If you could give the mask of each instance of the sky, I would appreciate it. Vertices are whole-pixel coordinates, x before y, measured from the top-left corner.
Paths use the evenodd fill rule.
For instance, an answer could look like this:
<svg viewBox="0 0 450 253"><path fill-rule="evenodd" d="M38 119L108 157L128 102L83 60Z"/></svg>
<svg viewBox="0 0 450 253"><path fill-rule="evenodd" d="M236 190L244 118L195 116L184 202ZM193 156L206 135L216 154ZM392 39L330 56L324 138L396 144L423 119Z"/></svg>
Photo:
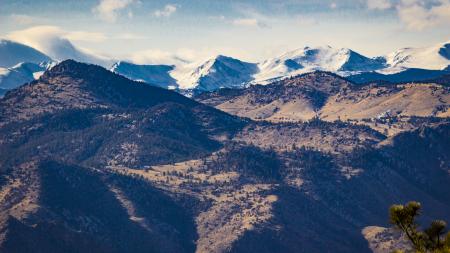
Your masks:
<svg viewBox="0 0 450 253"><path fill-rule="evenodd" d="M308 46L318 46L347 47L368 56L383 55L404 47L415 47L428 46L450 40L450 0L257 0L63 0L0 0L0 37L21 42L45 51L48 45L62 38L70 41L77 47L93 54L141 63L167 63L174 58L193 61L220 54L231 56L248 61L255 62L279 55L287 51Z"/></svg>

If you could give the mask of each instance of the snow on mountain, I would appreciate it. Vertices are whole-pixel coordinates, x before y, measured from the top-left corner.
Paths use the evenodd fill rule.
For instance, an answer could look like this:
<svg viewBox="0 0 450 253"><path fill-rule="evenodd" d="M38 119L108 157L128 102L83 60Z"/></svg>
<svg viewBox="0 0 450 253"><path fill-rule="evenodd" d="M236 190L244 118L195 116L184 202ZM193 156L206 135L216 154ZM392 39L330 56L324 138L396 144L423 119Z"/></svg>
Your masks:
<svg viewBox="0 0 450 253"><path fill-rule="evenodd" d="M176 67L169 65L140 65L127 62L123 61L118 61L120 62L115 63L110 70L115 73L120 74L132 80L145 82L146 83L164 88L173 89L178 87L176 80L170 75L170 71L171 71Z"/></svg>
<svg viewBox="0 0 450 253"><path fill-rule="evenodd" d="M253 63L244 62L237 59L221 55L217 56L204 62L199 66L195 63L177 67L172 73L172 75L178 82L181 89L194 89L201 91L205 91L216 90L220 88L240 88L253 80L253 75L258 72L257 64Z"/></svg>
<svg viewBox="0 0 450 253"><path fill-rule="evenodd" d="M46 70L55 64L50 62L48 63L44 62L37 64L28 62L26 63L20 63L10 68L0 68L0 88L5 89L12 89L17 87L23 84L39 78L44 72Z"/></svg>
<svg viewBox="0 0 450 253"><path fill-rule="evenodd" d="M450 64L450 41L445 43L441 43L433 46L428 47L416 48L404 48L396 51L386 56L387 63L389 67L381 72L393 73L402 71L408 68L413 68L430 69L439 70L447 68Z"/></svg>
<svg viewBox="0 0 450 253"><path fill-rule="evenodd" d="M329 46L312 48L307 47L291 51L275 58L267 60L259 64L260 71L258 75L255 76L255 80L258 81L270 80L317 70L336 72L352 72L371 71L381 69L385 66L385 60L382 58L369 58L364 56L349 49L345 48L336 49Z"/></svg>
<svg viewBox="0 0 450 253"><path fill-rule="evenodd" d="M12 67L22 62L28 62L38 64L41 62L47 62L52 61L50 57L35 49L26 45L8 40L0 39L0 68L7 68Z"/></svg>
<svg viewBox="0 0 450 253"><path fill-rule="evenodd" d="M145 82L156 86L183 91L210 91L222 88L241 88L254 83L266 84L276 80L318 70L333 72L343 76L352 76L361 74L363 79L369 74L368 78L378 78L381 74L384 79L394 78L391 74L401 73L402 78L411 75L409 70L414 69L414 80L424 79L423 70L442 70L450 67L450 42L419 48L404 48L383 57L367 57L348 48L316 47L306 47L288 52L280 56L257 63L249 63L231 57L220 55L204 61L190 63L178 60L175 65L140 65L123 61L117 62L109 69L130 79ZM16 87L37 77L45 69L41 62L61 61L67 59L73 59L77 61L97 64L109 68L113 63L111 59L95 55L76 47L67 39L59 37L46 40L39 44L40 51L20 43L7 40L0 40L0 88L7 88Z"/></svg>

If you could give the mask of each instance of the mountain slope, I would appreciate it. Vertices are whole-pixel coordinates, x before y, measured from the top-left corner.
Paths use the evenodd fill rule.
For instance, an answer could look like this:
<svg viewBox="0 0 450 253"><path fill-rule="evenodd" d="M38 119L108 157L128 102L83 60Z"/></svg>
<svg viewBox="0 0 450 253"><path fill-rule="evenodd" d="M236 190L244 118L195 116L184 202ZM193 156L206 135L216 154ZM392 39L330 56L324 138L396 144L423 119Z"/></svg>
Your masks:
<svg viewBox="0 0 450 253"><path fill-rule="evenodd" d="M450 43L441 43L433 46L420 48L404 48L396 51L386 56L387 63L394 72L395 69L414 68L431 69L440 70L445 69L450 63Z"/></svg>
<svg viewBox="0 0 450 253"><path fill-rule="evenodd" d="M110 70L115 73L120 74L132 80L145 82L149 84L155 85L164 88L168 88L173 89L177 87L176 80L171 77L170 73L174 68L174 66L164 65L139 65L121 61L114 64Z"/></svg>
<svg viewBox="0 0 450 253"><path fill-rule="evenodd" d="M8 127L19 124L24 132L27 126L37 125L39 130L35 134L41 138L50 138L52 139L44 145L49 149L42 148L38 153L55 152L69 160L84 161L91 160L105 164L114 160L115 154L119 154L125 149L135 150L137 157L132 160L136 163L140 163L142 159L155 162L167 159L178 159L201 153L218 147L218 143L212 139L214 135L226 134L227 126L239 126L239 121L224 113L197 103L176 93L130 80L94 65L87 65L68 60L59 64L48 71L38 80L11 91L0 102L0 125ZM63 150L57 151L61 140L67 137L64 129L72 130L83 129L85 134L79 137L77 143L82 143L95 136L95 152L86 154L81 151L72 151L68 153ZM119 134L131 128L134 134ZM68 149L75 148L78 144L67 145ZM150 146L145 144L149 139L153 140ZM155 156L148 156L149 152L155 152ZM51 138L52 134L59 138Z"/></svg>
<svg viewBox="0 0 450 253"><path fill-rule="evenodd" d="M448 186L450 179L448 172L450 127L448 122L431 122L415 131L409 131L390 138L368 127L344 122L326 122L316 119L307 122L287 123L256 122L235 117L170 91L131 80L100 67L67 60L46 71L39 79L11 91L0 102L0 252L206 252L216 253L233 252L324 252L331 248L336 252L371 252L361 231L368 226L387 226L387 209L391 204L416 199L431 209L426 214L445 219L450 219ZM222 90L229 97L249 96L255 103L270 104L272 100L287 102L303 99L317 112L328 98L351 91L353 84L333 74L317 72L266 86L255 86L242 90Z"/></svg>
<svg viewBox="0 0 450 253"><path fill-rule="evenodd" d="M289 121L308 120L316 116L317 112L326 102L329 96L333 96L341 90L349 88L352 84L345 80L333 74L325 72L315 72L306 74L265 85L255 85L240 91L230 92L232 96L223 96L220 94L226 94L226 91L221 91L216 93L200 95L196 99L217 108L236 115L259 120L284 121Z"/></svg>
<svg viewBox="0 0 450 253"><path fill-rule="evenodd" d="M446 70L434 70L422 69L410 68L399 72L390 74L384 74L376 72L366 72L348 76L346 78L356 83L362 84L378 82L404 83L411 82L422 82L420 81L430 82L427 80L438 79L444 76L449 74L450 71Z"/></svg>
<svg viewBox="0 0 450 253"><path fill-rule="evenodd" d="M354 119L372 119L392 116L405 117L417 116L426 117L432 116L443 117L450 117L450 91L448 87L432 84L407 84L403 85L369 86L355 90L351 93L343 94L338 94L330 99L320 111L321 118L329 120L334 120L339 118L345 120L349 118Z"/></svg>
<svg viewBox="0 0 450 253"><path fill-rule="evenodd" d="M39 51L35 49L25 45L15 42L9 40L5 40L1 39L0 42L0 68L7 68L15 66L20 63L25 62L33 63L38 64L42 62L48 62L52 60L50 57Z"/></svg>
<svg viewBox="0 0 450 253"><path fill-rule="evenodd" d="M178 82L181 89L194 89L200 91L205 91L216 90L220 88L240 88L252 80L253 80L253 76L258 70L256 64L244 62L230 57L220 55L203 63L199 66L193 65L182 67L173 71L173 76Z"/></svg>
<svg viewBox="0 0 450 253"><path fill-rule="evenodd" d="M17 65L10 68L0 68L0 88L7 89L12 89L17 87L21 85L39 78L40 75L51 66L51 63L43 63L38 64L30 63L21 63Z"/></svg>
<svg viewBox="0 0 450 253"><path fill-rule="evenodd" d="M345 48L335 49L328 46L313 48L307 47L289 52L280 56L263 62L259 65L260 73L254 77L255 79L261 81L277 78L296 75L303 72L309 72L317 70L337 72L349 72L353 71L360 72L371 71L381 69L385 67L384 59L380 58L369 58Z"/></svg>
<svg viewBox="0 0 450 253"><path fill-rule="evenodd" d="M429 83L403 84L380 84L360 85L354 84L334 74L323 72L315 72L286 79L263 86L259 85L251 86L242 90L225 90L204 94L194 97L199 101L235 115L246 117L256 120L268 120L272 122L286 121L293 122L309 120L315 117L328 121L342 120L367 125L376 130L391 135L416 128L429 121L440 121L450 117L450 91L448 85Z"/></svg>
<svg viewBox="0 0 450 253"><path fill-rule="evenodd" d="M129 80L100 67L67 60L47 71L37 80L9 92L0 102L0 161L2 173L1 177L0 224L1 230L0 251L5 252L128 252L194 252L196 233L192 212L186 205L198 201L188 196L175 198L139 178L132 178L109 172L107 166L144 166L194 159L217 150L222 145L215 139L224 138L241 128L244 122L217 110L198 103L174 92Z"/></svg>

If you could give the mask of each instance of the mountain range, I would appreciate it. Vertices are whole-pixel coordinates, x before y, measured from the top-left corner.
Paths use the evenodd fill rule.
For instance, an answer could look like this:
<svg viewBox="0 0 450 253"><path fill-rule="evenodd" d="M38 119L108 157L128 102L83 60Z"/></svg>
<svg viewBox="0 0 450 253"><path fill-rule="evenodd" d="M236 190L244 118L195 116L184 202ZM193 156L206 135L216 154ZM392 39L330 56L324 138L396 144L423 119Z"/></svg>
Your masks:
<svg viewBox="0 0 450 253"><path fill-rule="evenodd" d="M99 66L65 60L48 69L37 79L7 92L0 102L0 252L194 252L199 253L284 252L393 252L393 239L382 234L390 227L387 210L391 204L419 200L426 209L420 223L427 223L434 218L450 220L450 154L449 87L438 83L406 84L370 84L361 86L330 72L316 71L262 85L236 89L225 88L212 92L195 94L192 99L171 90L132 80ZM224 57L216 69L234 69ZM242 65L251 71L254 65ZM117 69L129 66L118 64Z"/></svg>
<svg viewBox="0 0 450 253"><path fill-rule="evenodd" d="M375 81L406 82L427 80L448 74L450 62L450 43L442 43L424 48L404 48L385 56L373 57L368 57L346 48L336 49L329 46L312 48L306 47L288 52L280 56L257 63L252 63L226 56L220 55L204 61L181 63L174 65L140 65L125 61L118 61L113 64L114 59L100 58L78 49L67 40L63 40L46 50L50 57L28 46L7 40L1 40L0 48L0 88L5 89L13 88L35 79L29 69L24 71L20 63L32 64L49 67L64 59L72 59L83 62L98 64L108 68L112 71L134 80L144 82L161 87L177 90L184 94L193 94L225 88L242 88L254 84L265 84L292 76L315 71L328 71L344 76L357 83L366 83ZM41 68L34 72L42 72Z"/></svg>

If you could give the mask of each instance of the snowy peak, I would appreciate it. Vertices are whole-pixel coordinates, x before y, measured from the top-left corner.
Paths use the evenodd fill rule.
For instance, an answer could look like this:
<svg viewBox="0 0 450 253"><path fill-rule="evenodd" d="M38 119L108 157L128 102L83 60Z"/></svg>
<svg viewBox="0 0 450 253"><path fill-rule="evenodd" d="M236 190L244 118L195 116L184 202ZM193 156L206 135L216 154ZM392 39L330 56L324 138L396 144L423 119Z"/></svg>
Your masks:
<svg viewBox="0 0 450 253"><path fill-rule="evenodd" d="M428 47L414 48L404 48L396 51L386 56L387 62L389 66L392 70L403 70L409 68L415 68L430 69L441 70L446 68L450 63L450 42L447 42Z"/></svg>
<svg viewBox="0 0 450 253"><path fill-rule="evenodd" d="M26 45L8 40L0 40L0 68L6 68L13 67L22 62L29 62L37 64L41 62L47 62L52 61L50 57L35 49Z"/></svg>
<svg viewBox="0 0 450 253"><path fill-rule="evenodd" d="M279 56L257 63L251 63L227 56L219 55L203 61L195 62L188 62L178 59L175 65L140 65L124 61L120 61L113 64L113 60L92 54L75 46L68 40L63 37L52 40L40 49L43 53L26 45L6 40L0 40L0 88L14 88L39 76L43 70L32 70L36 64L44 69L49 68L39 64L43 62L62 61L68 59L110 67L111 71L124 76L130 79L169 89L176 89L188 94L195 92L211 91L223 88L242 88L254 83L265 84L289 77L316 71L328 71L344 76L363 75L363 80L368 75L375 78L379 76L395 74L410 75L410 70L415 69L413 80L423 80L423 70L448 71L450 64L450 42L442 43L433 46L420 48L404 48L383 57L368 57L347 48L334 48L330 46L314 47L305 47L290 51Z"/></svg>
<svg viewBox="0 0 450 253"><path fill-rule="evenodd" d="M338 72L347 72L370 71L381 69L385 66L385 60L382 58L370 58L362 55L352 50L345 48L336 49L329 46L323 47L306 47L291 51L275 58L267 60L260 64L259 66L261 70L259 75L257 75L256 80L261 81L270 80L287 76L299 74L316 70Z"/></svg>
<svg viewBox="0 0 450 253"><path fill-rule="evenodd" d="M257 64L245 62L239 60L228 56L219 55L204 62L195 68L196 65L191 65L186 68L181 68L173 72L179 82L181 87L181 88L196 89L201 91L214 90L221 88L240 88L244 85L253 80L253 75L258 72Z"/></svg>
<svg viewBox="0 0 450 253"><path fill-rule="evenodd" d="M123 61L119 61L112 66L110 70L115 73L122 75L132 80L143 82L153 85L161 87L170 89L174 89L178 87L177 83L175 79L171 77L170 73L175 67L171 65L139 65Z"/></svg>
<svg viewBox="0 0 450 253"><path fill-rule="evenodd" d="M336 49L329 46L321 47L313 48L307 47L295 50L286 54L281 57L284 61L290 60L307 68L313 68L318 70L333 71L356 71L362 68L368 69L366 68L380 67L377 60L371 59L355 52L347 48Z"/></svg>
<svg viewBox="0 0 450 253"><path fill-rule="evenodd" d="M256 64L241 61L237 59L221 55L218 55L215 59L208 61L205 65L200 68L200 75L198 79L198 90L212 90L220 88L232 88L241 87L253 79L253 75L259 71Z"/></svg>
<svg viewBox="0 0 450 253"><path fill-rule="evenodd" d="M348 56L346 61L339 69L339 71L355 71L359 72L364 71L372 71L381 69L385 67L386 67L386 60L382 57L369 58L351 50L349 50L347 56Z"/></svg>

